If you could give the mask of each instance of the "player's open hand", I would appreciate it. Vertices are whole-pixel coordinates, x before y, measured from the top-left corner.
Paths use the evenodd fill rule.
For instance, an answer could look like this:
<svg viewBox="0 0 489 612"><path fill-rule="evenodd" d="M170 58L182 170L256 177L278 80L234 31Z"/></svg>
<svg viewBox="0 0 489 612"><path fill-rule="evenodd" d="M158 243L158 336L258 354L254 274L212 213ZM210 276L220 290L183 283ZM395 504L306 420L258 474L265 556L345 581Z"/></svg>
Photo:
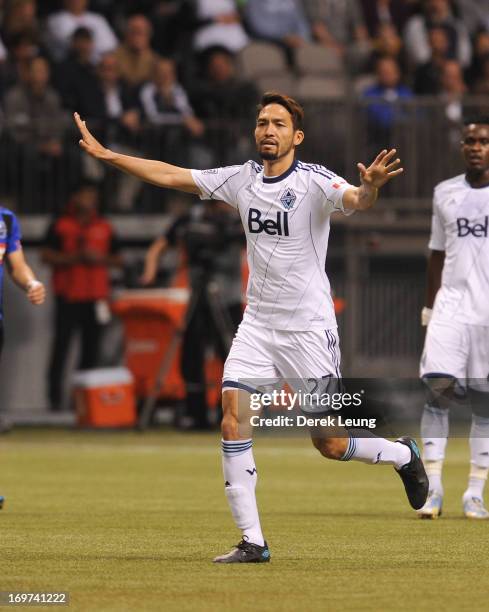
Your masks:
<svg viewBox="0 0 489 612"><path fill-rule="evenodd" d="M40 305L44 303L46 293L44 285L38 281L31 281L27 288L27 297L30 302L34 305Z"/></svg>
<svg viewBox="0 0 489 612"><path fill-rule="evenodd" d="M81 148L93 157L103 160L107 160L111 157L111 152L100 144L91 133L86 126L86 122L82 120L78 113L74 113L74 119L82 137L79 142Z"/></svg>
<svg viewBox="0 0 489 612"><path fill-rule="evenodd" d="M401 162L399 158L392 161L397 152L395 148L389 151L385 150L381 151L371 165L367 169L363 163L358 163L357 166L360 172L360 180L365 186L379 189L386 183L393 178L399 175L403 172L403 168L399 166Z"/></svg>

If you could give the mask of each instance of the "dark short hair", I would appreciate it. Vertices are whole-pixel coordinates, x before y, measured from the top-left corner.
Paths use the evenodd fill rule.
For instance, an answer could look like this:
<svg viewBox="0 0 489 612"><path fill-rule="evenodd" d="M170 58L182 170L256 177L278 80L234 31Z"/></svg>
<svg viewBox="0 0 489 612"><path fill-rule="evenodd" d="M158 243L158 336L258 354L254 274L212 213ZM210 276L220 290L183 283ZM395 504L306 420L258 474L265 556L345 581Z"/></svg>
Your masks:
<svg viewBox="0 0 489 612"><path fill-rule="evenodd" d="M464 127L466 127L473 124L478 125L489 125L489 115L471 115L473 116L469 116L465 117L463 123Z"/></svg>
<svg viewBox="0 0 489 612"><path fill-rule="evenodd" d="M271 91L263 94L261 101L257 108L257 117L265 106L272 104L277 104L283 106L288 111L291 116L294 130L303 130L304 110L298 102L289 96L277 92Z"/></svg>

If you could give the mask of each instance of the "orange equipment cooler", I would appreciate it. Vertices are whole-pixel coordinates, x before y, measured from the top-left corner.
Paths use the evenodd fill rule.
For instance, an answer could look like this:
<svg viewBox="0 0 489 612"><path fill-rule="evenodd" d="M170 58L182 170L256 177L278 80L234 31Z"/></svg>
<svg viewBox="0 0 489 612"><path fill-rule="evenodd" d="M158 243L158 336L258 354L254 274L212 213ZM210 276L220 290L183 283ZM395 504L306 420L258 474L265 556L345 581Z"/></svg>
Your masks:
<svg viewBox="0 0 489 612"><path fill-rule="evenodd" d="M136 395L143 398L148 396L153 391L160 366L176 332L184 323L189 291L183 287L164 289L130 290L121 292L112 303L112 311L122 319L125 339L125 364L134 376ZM180 371L180 347L177 348L159 396L166 399L179 400L185 398L185 387Z"/></svg>
<svg viewBox="0 0 489 612"><path fill-rule="evenodd" d="M136 422L136 409L133 377L128 369L123 367L96 369L78 372L74 375L72 385L78 424L82 426L105 427L133 427Z"/></svg>
<svg viewBox="0 0 489 612"><path fill-rule="evenodd" d="M112 303L112 310L123 322L125 341L125 364L134 376L137 398L146 398L153 393L160 368L177 332L183 328L190 292L187 288L174 288L130 290L119 293ZM178 401L185 399L185 387L180 368L181 362L181 347L179 342L157 398L167 401ZM216 406L220 399L220 388L223 365L219 359L207 357L205 367L207 386L207 401L210 408Z"/></svg>

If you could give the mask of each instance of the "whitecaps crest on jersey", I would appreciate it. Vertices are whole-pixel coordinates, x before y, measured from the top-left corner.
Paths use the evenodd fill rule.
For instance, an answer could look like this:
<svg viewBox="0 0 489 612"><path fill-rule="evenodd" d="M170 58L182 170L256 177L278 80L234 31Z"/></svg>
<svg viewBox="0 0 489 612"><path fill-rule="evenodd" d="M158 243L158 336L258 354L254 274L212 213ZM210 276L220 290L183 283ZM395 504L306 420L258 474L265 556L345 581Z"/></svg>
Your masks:
<svg viewBox="0 0 489 612"><path fill-rule="evenodd" d="M292 189L288 188L287 187L282 195L281 194L280 200L285 209L288 210L292 209L297 198L296 194L295 193Z"/></svg>

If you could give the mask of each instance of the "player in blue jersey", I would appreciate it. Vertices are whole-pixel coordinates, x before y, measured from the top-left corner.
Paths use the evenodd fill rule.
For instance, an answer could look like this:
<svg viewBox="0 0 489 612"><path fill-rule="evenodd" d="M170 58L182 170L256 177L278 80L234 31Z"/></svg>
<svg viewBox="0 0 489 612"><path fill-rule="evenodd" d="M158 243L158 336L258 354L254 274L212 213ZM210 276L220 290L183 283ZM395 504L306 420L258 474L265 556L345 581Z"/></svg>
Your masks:
<svg viewBox="0 0 489 612"><path fill-rule="evenodd" d="M0 206L0 355L3 347L4 331L3 298L3 286L4 266L7 266L8 271L13 281L22 289L26 292L27 299L34 305L39 305L43 303L45 298L45 289L42 283L37 280L32 270L28 265L24 256L21 243L21 236L19 224L17 219L13 212ZM4 501L3 496L0 496L0 508L3 507Z"/></svg>

